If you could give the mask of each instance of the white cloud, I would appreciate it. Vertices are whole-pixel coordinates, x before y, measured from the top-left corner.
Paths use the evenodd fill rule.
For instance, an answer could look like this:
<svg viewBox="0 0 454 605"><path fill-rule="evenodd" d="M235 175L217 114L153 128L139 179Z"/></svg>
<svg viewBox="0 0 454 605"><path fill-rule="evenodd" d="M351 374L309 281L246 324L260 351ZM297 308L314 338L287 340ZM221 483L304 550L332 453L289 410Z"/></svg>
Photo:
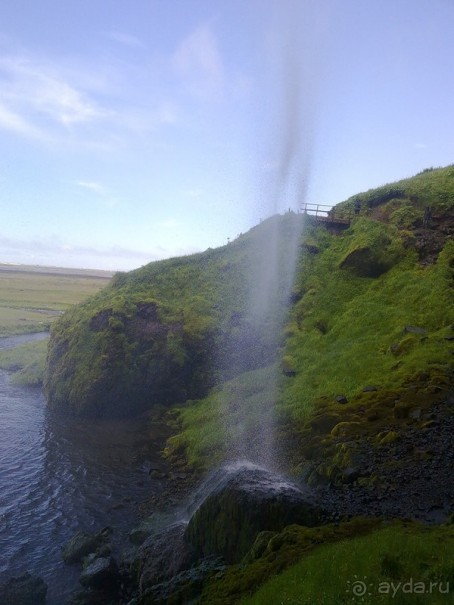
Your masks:
<svg viewBox="0 0 454 605"><path fill-rule="evenodd" d="M276 172L279 168L280 164L279 160L275 159L269 159L262 164L262 168L263 172L268 173L272 173Z"/></svg>
<svg viewBox="0 0 454 605"><path fill-rule="evenodd" d="M183 40L175 52L172 60L172 64L175 71L183 80L190 91L197 96L207 99L215 98L222 93L225 83L225 74L216 38L210 28L206 25L202 25Z"/></svg>
<svg viewBox="0 0 454 605"><path fill-rule="evenodd" d="M159 222L159 227L169 229L173 229L177 227L178 226L178 222L174 219L172 218Z"/></svg>
<svg viewBox="0 0 454 605"><path fill-rule="evenodd" d="M0 60L0 97L8 110L14 107L17 114L21 112L22 121L25 115L29 120L38 120L43 117L61 125L70 126L74 124L88 122L110 116L111 112L100 107L88 94L66 80L54 66L33 60L24 56L3 56Z"/></svg>
<svg viewBox="0 0 454 605"><path fill-rule="evenodd" d="M151 108L147 110L130 109L123 112L121 118L122 124L132 131L137 134L146 134L164 125L171 125L175 124L179 121L178 110L175 104L167 102L159 105L155 108Z"/></svg>
<svg viewBox="0 0 454 605"><path fill-rule="evenodd" d="M88 267L93 269L122 270L129 270L153 261L176 256L182 256L199 252L198 248L191 247L170 249L160 245L156 245L147 250L114 245L106 248L101 248L62 241L56 234L47 239L24 240L12 238L0 234L0 254L4 262L18 264L33 264L58 267Z"/></svg>
<svg viewBox="0 0 454 605"><path fill-rule="evenodd" d="M42 133L36 128L19 115L15 113L0 103L0 129L17 133L28 137L37 138L42 138Z"/></svg>
<svg viewBox="0 0 454 605"><path fill-rule="evenodd" d="M75 185L83 189L87 190L96 194L99 198L103 206L110 208L115 208L118 204L118 200L112 197L108 189L103 185L97 182L93 181L89 181L79 180L80 181L75 181Z"/></svg>
<svg viewBox="0 0 454 605"><path fill-rule="evenodd" d="M111 268L116 269L122 267L131 268L158 258L162 258L162 253L157 250L146 251L115 245L108 248L99 248L92 246L87 246L61 241L56 235L49 239L22 240L0 235L0 253L8 262L19 263L26 263L32 260L38 264L50 264L54 266L70 266L75 267L83 265L95 268Z"/></svg>
<svg viewBox="0 0 454 605"><path fill-rule="evenodd" d="M49 75L42 74L37 81L37 87L35 91L34 102L36 107L51 118L66 126L78 123L87 122L97 119L106 117L112 113L101 109L85 95L67 83Z"/></svg>
<svg viewBox="0 0 454 605"><path fill-rule="evenodd" d="M134 36L124 32L114 31L106 32L104 35L108 38L114 41L123 45L135 48L145 49L146 47L144 43L138 38Z"/></svg>
<svg viewBox="0 0 454 605"><path fill-rule="evenodd" d="M99 195L103 196L106 195L106 190L104 186L96 182L90 181L77 181L76 184L78 186L89 190L94 192Z"/></svg>
<svg viewBox="0 0 454 605"><path fill-rule="evenodd" d="M171 126L179 121L179 107L170 95L166 94L165 82L161 81L161 72L149 74L149 63L139 63L129 66L122 61L111 60L108 64L94 60L88 65L82 60L57 57L38 57L26 51L3 45L0 39L0 128L23 136L39 138L55 144L63 142L95 149L115 150L127 143L130 137L141 137L162 127Z"/></svg>
<svg viewBox="0 0 454 605"><path fill-rule="evenodd" d="M199 198L203 196L204 192L202 189L196 188L190 188L192 189L188 189L183 192L186 196L194 199L195 198Z"/></svg>

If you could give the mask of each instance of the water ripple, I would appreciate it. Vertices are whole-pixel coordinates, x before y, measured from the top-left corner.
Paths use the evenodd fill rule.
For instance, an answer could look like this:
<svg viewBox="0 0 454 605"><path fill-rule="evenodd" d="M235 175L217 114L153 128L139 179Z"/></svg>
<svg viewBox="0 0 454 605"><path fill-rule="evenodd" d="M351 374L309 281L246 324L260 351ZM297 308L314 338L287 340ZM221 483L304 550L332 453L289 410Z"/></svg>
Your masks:
<svg viewBox="0 0 454 605"><path fill-rule="evenodd" d="M48 605L61 605L69 591L77 587L77 569L63 565L61 558L61 547L78 530L95 531L108 524L113 525L119 549L137 511L137 503L147 498L156 485L146 472L151 464L159 459L159 453L151 447L150 431L143 422L83 421L55 416L46 409L44 395L38 390L20 388L10 384L8 373L0 370L0 580L27 571L40 575L49 584ZM8 346L14 346L14 339L8 339ZM123 501L126 493L130 497L127 502Z"/></svg>

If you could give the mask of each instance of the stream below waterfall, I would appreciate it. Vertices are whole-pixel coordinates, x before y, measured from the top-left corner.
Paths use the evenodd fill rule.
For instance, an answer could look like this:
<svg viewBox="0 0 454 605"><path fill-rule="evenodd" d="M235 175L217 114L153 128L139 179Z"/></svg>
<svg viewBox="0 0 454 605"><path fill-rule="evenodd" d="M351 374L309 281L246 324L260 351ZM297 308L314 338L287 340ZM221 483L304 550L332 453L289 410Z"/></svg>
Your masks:
<svg viewBox="0 0 454 605"><path fill-rule="evenodd" d="M41 576L48 585L47 605L61 605L69 593L78 587L78 567L64 565L61 558L61 547L79 530L95 532L107 525L114 528L113 541L117 552L126 546L128 532L139 520L139 506L153 493L162 489L162 485L150 476L150 470L161 463L159 451L162 447L164 426L144 422L143 418L130 420L114 420L77 419L51 413L47 408L42 390L19 387L11 384L9 372L0 370L0 583L25 571ZM37 335L0 338L0 348L10 347L42 337Z"/></svg>

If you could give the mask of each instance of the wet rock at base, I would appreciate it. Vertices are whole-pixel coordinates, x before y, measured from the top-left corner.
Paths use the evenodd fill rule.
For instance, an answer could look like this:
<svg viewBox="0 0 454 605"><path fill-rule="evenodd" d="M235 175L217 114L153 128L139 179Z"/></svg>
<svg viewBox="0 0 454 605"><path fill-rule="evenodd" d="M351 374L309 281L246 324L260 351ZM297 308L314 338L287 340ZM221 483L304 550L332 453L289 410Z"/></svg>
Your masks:
<svg viewBox="0 0 454 605"><path fill-rule="evenodd" d="M136 546L140 546L150 535L150 531L145 528L140 527L132 529L129 535L129 541Z"/></svg>
<svg viewBox="0 0 454 605"><path fill-rule="evenodd" d="M118 600L115 596L112 597L101 591L95 591L88 589L79 591L73 593L67 601L66 599L65 605L118 605Z"/></svg>
<svg viewBox="0 0 454 605"><path fill-rule="evenodd" d="M111 592L115 591L118 586L120 580L119 576L118 567L115 560L111 557L99 557L90 562L83 570L79 578L80 584L86 588Z"/></svg>
<svg viewBox="0 0 454 605"><path fill-rule="evenodd" d="M185 538L186 522L177 522L156 533L148 538L139 549L133 563L133 567L140 570L140 586L141 592L159 583L166 582L181 571L189 569L196 561L195 552L191 545L186 542Z"/></svg>
<svg viewBox="0 0 454 605"><path fill-rule="evenodd" d="M152 529L152 522L149 528L152 533L139 548L128 566L138 580L133 590L137 605L141 605L196 602L205 584L212 576L222 572L226 563L239 562L250 549L258 533L279 531L289 524L296 523L308 526L318 525L326 518L320 506L316 505L309 490L305 491L281 476L249 463L226 466L213 473L209 479L195 494L193 502L186 511L190 521L173 521L158 531Z"/></svg>
<svg viewBox="0 0 454 605"><path fill-rule="evenodd" d="M151 536L156 533L156 523L151 517L141 522L140 525L132 529L129 533L128 538L131 543L137 546L141 545Z"/></svg>
<svg viewBox="0 0 454 605"><path fill-rule="evenodd" d="M98 554L106 554L109 549L108 544L108 538L112 532L112 528L106 527L96 534L90 535L83 532L77 532L64 547L62 552L62 556L65 563L69 564L82 562L83 558L92 553L98 552Z"/></svg>
<svg viewBox="0 0 454 605"><path fill-rule="evenodd" d="M47 587L45 583L40 577L34 576L27 572L20 576L14 577L9 580L0 586L0 596L2 605L44 605L46 601Z"/></svg>
<svg viewBox="0 0 454 605"><path fill-rule="evenodd" d="M307 526L315 526L322 522L324 514L319 505L315 503L309 490L304 491L283 477L257 466L247 463L243 465L234 465L218 470L211 480L213 487L192 516L185 532L185 538L193 546L200 557L206 557L211 555L222 556L228 564L239 562L251 547L258 533L265 530L272 531L279 531L289 524L295 523Z"/></svg>
<svg viewBox="0 0 454 605"><path fill-rule="evenodd" d="M222 560L214 558L208 558L201 561L196 565L187 570L182 571L174 576L169 580L153 586L145 590L141 596L136 600L136 605L167 605L171 603L177 604L196 603L202 591L204 585L213 575L224 572L226 566Z"/></svg>

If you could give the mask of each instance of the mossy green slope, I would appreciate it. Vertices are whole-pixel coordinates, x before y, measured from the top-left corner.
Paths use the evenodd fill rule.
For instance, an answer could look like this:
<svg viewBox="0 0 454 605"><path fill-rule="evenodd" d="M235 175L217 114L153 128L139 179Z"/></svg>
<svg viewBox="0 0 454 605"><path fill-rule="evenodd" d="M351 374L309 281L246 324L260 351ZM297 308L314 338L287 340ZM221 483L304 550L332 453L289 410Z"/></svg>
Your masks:
<svg viewBox="0 0 454 605"><path fill-rule="evenodd" d="M427 171L415 177L359 195L339 205L339 212L347 212L357 198L361 201L361 212L346 232L336 235L293 212L267 220L227 246L200 254L157 262L126 274L118 274L101 293L67 312L52 328L45 385L50 405L78 414L129 415L157 403L168 405L192 400L181 412L183 431L176 436L170 450L186 451L193 463L203 466L221 444L219 417L213 410L238 407L238 397L252 408L262 396L275 398L284 418L304 419L318 397L353 396L370 383L385 387L398 386L407 376L429 366L445 368L450 360L448 337L453 320L451 300L453 244L449 237L454 196L454 167ZM274 290L274 298L259 322L251 311L251 301L261 295L260 276L267 272L264 251L271 240L278 242L276 252L280 281ZM305 219L306 223L291 304L284 294L292 268L290 242ZM256 379L255 371L273 366L280 355L283 372L278 396L270 392L268 380ZM284 331L280 322L287 310L291 314ZM200 419L208 421L202 430Z"/></svg>
<svg viewBox="0 0 454 605"><path fill-rule="evenodd" d="M331 397L341 394L351 397L357 394L367 385L386 387L399 386L406 377L430 366L446 367L451 359L449 337L454 319L452 304L452 293L454 241L447 242L433 265L421 266L413 248L405 248L402 234L395 227L359 218L344 237L333 240L316 256L303 256L297 283L301 298L294 307L292 322L287 328L287 340L286 355L296 370L294 379L286 385L283 400L296 416L303 414L314 399L323 395ZM346 262L357 251L368 249L368 261ZM382 267L380 275L372 277L363 274L368 267Z"/></svg>
<svg viewBox="0 0 454 605"><path fill-rule="evenodd" d="M361 396L364 388L371 385L379 389L398 389L421 371L436 374L446 382L452 362L452 343L454 316L452 301L454 250L453 233L454 167L429 171L410 179L357 196L363 203L360 215L354 217L350 228L341 234L333 234L325 228L310 223L305 226L292 298L293 304L282 338L281 362L282 370L278 392L273 394L282 425L281 447L289 451L289 434L298 432L317 411L319 402L323 400L324 414L338 415L341 406L335 402L339 394L350 400ZM222 414L235 414L239 404L254 410L254 401L270 397L270 381L262 378L268 371L261 369L262 379L258 380L254 372L247 373L220 387L207 398L182 408L179 414L181 431L169 441L168 453L171 457L185 455L190 464L203 468L217 459L214 453L222 450L222 435L219 425ZM399 204L412 205L412 224L400 224ZM430 220L425 222L425 209L430 204ZM356 197L339 206L349 207ZM391 196L398 189L400 198ZM375 201L369 207L366 200ZM268 375L274 375L270 365Z"/></svg>
<svg viewBox="0 0 454 605"><path fill-rule="evenodd" d="M442 604L452 603L452 593L454 577L453 550L454 526L432 528L397 522L390 526L360 537L317 546L313 542L311 551L301 557L298 563L266 582L254 596L242 599L215 598L210 595L209 588L215 589L215 582L206 590L207 598L201 602L221 605L240 602L244 605L270 605L275 603L298 604L336 605L349 603L414 605L420 603ZM248 577L252 585L253 579L252 566L248 573L244 573L243 584ZM294 545L283 542L283 554ZM263 568L267 563L265 555L261 563ZM268 563L270 572L273 567Z"/></svg>
<svg viewBox="0 0 454 605"><path fill-rule="evenodd" d="M195 255L152 263L128 274L117 274L101 293L67 312L53 327L50 342L45 386L50 405L77 414L122 416L138 412L155 404L167 405L206 395L214 384L246 371L265 365L274 359L281 326L277 320L287 305L283 283L290 279L291 268L287 260L291 254L289 248L303 217L289 212L284 216L271 218L227 246ZM277 284L263 314L257 319L252 310L262 286L260 276L266 275L266 258L263 253L272 240L276 242L276 257L280 268Z"/></svg>
<svg viewBox="0 0 454 605"><path fill-rule="evenodd" d="M423 221L425 208L430 208L438 214L451 213L454 207L453 189L454 165L450 165L445 168L427 168L415 176L360 193L337 205L338 212L349 212L353 210L356 202L360 203L361 213L396 223L399 227L414 226Z"/></svg>

